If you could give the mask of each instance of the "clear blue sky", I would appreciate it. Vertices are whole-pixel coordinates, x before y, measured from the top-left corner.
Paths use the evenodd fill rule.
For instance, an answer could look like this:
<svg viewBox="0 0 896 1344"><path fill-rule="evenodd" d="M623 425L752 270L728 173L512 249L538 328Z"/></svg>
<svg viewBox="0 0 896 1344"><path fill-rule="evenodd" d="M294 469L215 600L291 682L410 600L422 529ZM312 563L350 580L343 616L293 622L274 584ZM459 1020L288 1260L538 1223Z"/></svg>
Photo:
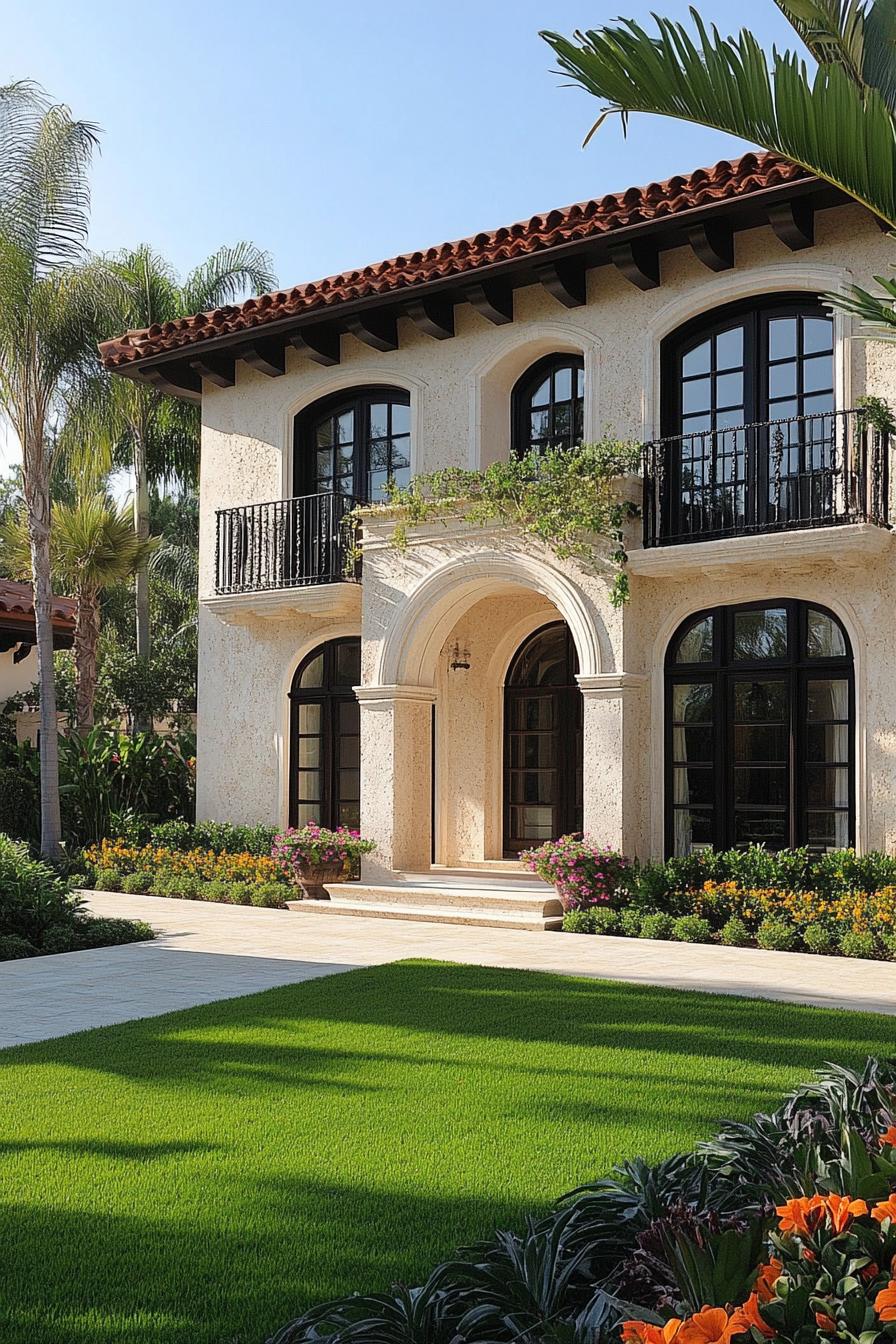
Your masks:
<svg viewBox="0 0 896 1344"><path fill-rule="evenodd" d="M431 0L156 0L139 6L110 0L2 0L1 80L30 76L104 131L94 174L92 246L103 251L148 241L183 271L222 243L248 238L271 251L281 285L301 281L501 224L583 198L668 176L740 152L738 141L680 123L635 117L626 142L615 124L605 127L584 151L580 144L597 111L596 101L566 86L552 68L552 53L537 36L540 27L566 32L611 21L620 13L647 21L651 10L684 18L687 6L679 0ZM706 0L700 12L727 32L745 17L764 44L795 45L795 39L770 0Z"/></svg>

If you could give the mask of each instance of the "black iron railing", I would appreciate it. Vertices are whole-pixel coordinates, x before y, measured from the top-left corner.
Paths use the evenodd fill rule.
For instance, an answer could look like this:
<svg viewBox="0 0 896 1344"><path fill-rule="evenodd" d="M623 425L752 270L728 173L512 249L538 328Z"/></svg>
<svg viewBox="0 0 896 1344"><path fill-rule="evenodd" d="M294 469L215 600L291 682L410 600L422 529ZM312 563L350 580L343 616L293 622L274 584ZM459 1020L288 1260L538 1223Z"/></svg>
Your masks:
<svg viewBox="0 0 896 1344"><path fill-rule="evenodd" d="M889 433L873 425L863 411L844 411L719 429L655 441L644 448L644 547L677 544L734 536L861 522L889 526Z"/></svg>
<svg viewBox="0 0 896 1344"><path fill-rule="evenodd" d="M352 497L328 493L218 510L216 518L216 593L237 593L356 580L358 568L352 557L355 530L346 516L356 503Z"/></svg>

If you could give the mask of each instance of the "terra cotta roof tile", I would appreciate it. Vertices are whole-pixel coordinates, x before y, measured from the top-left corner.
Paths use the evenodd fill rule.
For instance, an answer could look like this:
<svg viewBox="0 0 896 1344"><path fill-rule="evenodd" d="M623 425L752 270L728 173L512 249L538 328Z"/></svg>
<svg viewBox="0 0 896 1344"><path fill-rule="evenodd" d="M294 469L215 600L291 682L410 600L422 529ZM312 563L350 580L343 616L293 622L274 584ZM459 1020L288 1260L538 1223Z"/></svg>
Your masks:
<svg viewBox="0 0 896 1344"><path fill-rule="evenodd" d="M35 616L32 585L3 578L0 582L0 620L13 621L33 628ZM77 604L74 599L54 596L52 602L52 614L53 624L56 629L63 632L74 631Z"/></svg>
<svg viewBox="0 0 896 1344"><path fill-rule="evenodd" d="M682 176L567 206L497 229L400 256L312 282L250 298L244 302L138 330L99 345L104 366L113 370L150 356L162 355L207 340L257 329L278 320L332 308L349 301L375 296L397 294L408 288L475 271L480 268L542 252L564 244L595 239L632 225L658 221L707 205L742 198L763 190L812 177L806 170L772 153L748 153L734 161L725 160Z"/></svg>

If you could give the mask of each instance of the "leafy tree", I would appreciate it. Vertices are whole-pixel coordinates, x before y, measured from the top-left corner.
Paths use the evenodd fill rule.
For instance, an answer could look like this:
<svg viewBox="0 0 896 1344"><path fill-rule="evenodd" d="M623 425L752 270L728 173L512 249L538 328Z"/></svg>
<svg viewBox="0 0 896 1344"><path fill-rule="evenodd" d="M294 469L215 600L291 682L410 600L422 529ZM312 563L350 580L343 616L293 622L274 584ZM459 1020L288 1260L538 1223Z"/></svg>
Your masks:
<svg viewBox="0 0 896 1344"><path fill-rule="evenodd" d="M127 509L117 505L103 494L77 498L73 504L53 502L51 513L50 550L53 579L77 601L74 643L76 725L80 733L87 733L94 725L94 706L97 682L97 658L100 629L100 595L104 589L130 579L158 545L152 538L142 541L137 538ZM21 515L8 522L0 534L4 560L13 573L27 573L28 561L27 519Z"/></svg>
<svg viewBox="0 0 896 1344"><path fill-rule="evenodd" d="M896 229L896 6L892 0L774 0L817 65L812 73L798 53L774 51L768 56L747 29L735 37L722 37L715 26L708 28L694 8L691 12L693 28L659 17L654 35L632 19L567 37L550 31L542 34L557 55L561 68L580 86L606 103L588 138L609 115L620 115L624 127L633 111L661 114L722 130L781 154L846 192ZM839 303L896 337L896 280L875 276L883 297L855 286Z"/></svg>
<svg viewBox="0 0 896 1344"><path fill-rule="evenodd" d="M38 85L23 80L0 89L0 405L21 445L23 488L26 505L34 598L40 698L41 849L49 858L59 853L61 832L58 773L58 739L52 648L50 529L50 475L54 441L52 430L62 400L94 358L98 313L104 309L105 282L100 268L85 259L89 211L88 172L98 133L92 124L74 119L67 107L52 104Z"/></svg>

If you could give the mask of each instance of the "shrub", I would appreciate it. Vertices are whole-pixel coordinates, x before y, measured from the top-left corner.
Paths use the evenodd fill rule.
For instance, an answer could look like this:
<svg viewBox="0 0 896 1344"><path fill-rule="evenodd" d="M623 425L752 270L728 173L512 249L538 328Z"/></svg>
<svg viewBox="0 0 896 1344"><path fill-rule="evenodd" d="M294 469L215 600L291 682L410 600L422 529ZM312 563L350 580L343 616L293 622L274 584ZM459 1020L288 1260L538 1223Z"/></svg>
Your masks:
<svg viewBox="0 0 896 1344"><path fill-rule="evenodd" d="M654 912L642 917L639 936L646 939L663 940L669 940L672 936L674 922L672 916L663 912Z"/></svg>
<svg viewBox="0 0 896 1344"><path fill-rule="evenodd" d="M737 916L733 916L726 921L720 932L720 942L726 946L739 947L749 946L753 941L752 936L745 922Z"/></svg>
<svg viewBox="0 0 896 1344"><path fill-rule="evenodd" d="M257 884L248 888L250 899L253 906L268 908L286 908L286 900L289 894L284 888L282 884L270 883L268 884Z"/></svg>
<svg viewBox="0 0 896 1344"><path fill-rule="evenodd" d="M594 933L604 935L618 935L620 931L620 919L618 911L606 906L593 906L588 912L591 917L592 929Z"/></svg>
<svg viewBox="0 0 896 1344"><path fill-rule="evenodd" d="M643 916L637 908L629 906L619 911L619 931L623 936L635 938L640 936Z"/></svg>
<svg viewBox="0 0 896 1344"><path fill-rule="evenodd" d="M45 933L54 926L70 924L83 904L81 898L73 895L70 884L58 876L50 866L31 858L26 845L0 834L0 935L20 936L40 948Z"/></svg>
<svg viewBox="0 0 896 1344"><path fill-rule="evenodd" d="M676 941L687 943L709 943L712 938L712 930L708 920L697 915L685 915L674 920L672 931L672 938Z"/></svg>
<svg viewBox="0 0 896 1344"><path fill-rule="evenodd" d="M116 868L97 868L94 880L94 888L99 891L118 891L122 889L123 878Z"/></svg>
<svg viewBox="0 0 896 1344"><path fill-rule="evenodd" d="M24 772L16 765L0 766L0 830L15 839L35 843L39 840L40 796L39 789L32 776Z"/></svg>
<svg viewBox="0 0 896 1344"><path fill-rule="evenodd" d="M831 954L835 949L835 940L829 929L824 924L816 923L808 925L803 931L803 939L807 949L812 953L821 954Z"/></svg>
<svg viewBox="0 0 896 1344"><path fill-rule="evenodd" d="M760 924L756 936L756 940L759 947L765 950L792 951L797 945L799 938L798 932L793 925L782 919L767 916Z"/></svg>
<svg viewBox="0 0 896 1344"><path fill-rule="evenodd" d="M75 947L79 950L120 945L140 941L153 940L156 935L151 926L143 921L136 921L118 918L103 918L91 916L80 916L74 925Z"/></svg>
<svg viewBox="0 0 896 1344"><path fill-rule="evenodd" d="M877 945L874 935L869 932L857 932L851 931L844 934L840 942L840 952L847 957L871 959L877 957Z"/></svg>
<svg viewBox="0 0 896 1344"><path fill-rule="evenodd" d="M214 881L258 883L285 880L279 863L269 856L255 856L245 851L216 853L206 849L181 850L151 845L138 848L116 841L105 840L99 845L86 848L82 857L84 862L99 868L114 868L121 874L144 871L197 883ZM159 894L176 894L173 888Z"/></svg>
<svg viewBox="0 0 896 1344"><path fill-rule="evenodd" d="M121 886L121 891L128 894L144 894L147 892L152 880L152 875L145 872L130 873L122 879Z"/></svg>
<svg viewBox="0 0 896 1344"><path fill-rule="evenodd" d="M26 939L15 935L8 934L0 936L0 962L16 959L21 959L37 955L38 949Z"/></svg>
<svg viewBox="0 0 896 1344"><path fill-rule="evenodd" d="M229 904L247 906L252 904L252 890L253 884L242 882L234 882L229 884L226 899Z"/></svg>
<svg viewBox="0 0 896 1344"><path fill-rule="evenodd" d="M524 867L555 887L565 909L586 908L591 905L609 905L615 900L622 884L627 862L624 856L611 849L598 847L586 838L568 835L521 853L520 858Z"/></svg>
<svg viewBox="0 0 896 1344"><path fill-rule="evenodd" d="M200 884L197 889L197 897L201 900L213 903L223 903L229 901L229 893L231 884L221 880L216 880Z"/></svg>
<svg viewBox="0 0 896 1344"><path fill-rule="evenodd" d="M234 854L247 853L256 857L269 857L279 828L264 825L244 826L212 821L200 821L193 824L175 819L152 827L146 842L158 847L182 851L205 849L217 854L230 853Z"/></svg>
<svg viewBox="0 0 896 1344"><path fill-rule="evenodd" d="M594 909L573 909L565 912L563 917L562 928L564 932L583 934L592 934L596 932L593 919Z"/></svg>

